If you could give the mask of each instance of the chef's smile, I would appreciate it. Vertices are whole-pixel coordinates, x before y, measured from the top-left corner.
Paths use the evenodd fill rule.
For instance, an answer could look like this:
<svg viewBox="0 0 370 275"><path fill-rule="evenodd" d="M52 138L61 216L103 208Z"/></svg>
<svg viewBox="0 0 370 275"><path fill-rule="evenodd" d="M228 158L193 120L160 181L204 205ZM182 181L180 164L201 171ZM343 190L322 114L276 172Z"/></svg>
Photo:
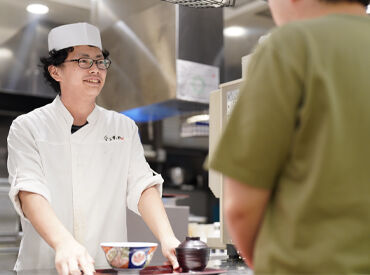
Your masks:
<svg viewBox="0 0 370 275"><path fill-rule="evenodd" d="M88 84L90 86L95 86L93 87L100 86L102 81L100 80L102 79L96 78L88 78L90 79L85 79L84 82Z"/></svg>

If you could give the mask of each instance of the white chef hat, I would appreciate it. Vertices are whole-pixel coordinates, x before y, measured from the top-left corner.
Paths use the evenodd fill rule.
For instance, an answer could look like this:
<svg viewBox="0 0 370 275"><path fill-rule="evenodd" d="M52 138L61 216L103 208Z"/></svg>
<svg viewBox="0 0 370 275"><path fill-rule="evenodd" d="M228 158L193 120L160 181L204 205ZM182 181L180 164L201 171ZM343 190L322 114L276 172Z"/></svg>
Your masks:
<svg viewBox="0 0 370 275"><path fill-rule="evenodd" d="M48 47L49 51L54 50L59 50L70 47L74 46L83 45L89 45L99 47L102 51L102 46L100 34L98 28L90 24L86 23L75 23L59 26L54 28L49 32L48 39Z"/></svg>

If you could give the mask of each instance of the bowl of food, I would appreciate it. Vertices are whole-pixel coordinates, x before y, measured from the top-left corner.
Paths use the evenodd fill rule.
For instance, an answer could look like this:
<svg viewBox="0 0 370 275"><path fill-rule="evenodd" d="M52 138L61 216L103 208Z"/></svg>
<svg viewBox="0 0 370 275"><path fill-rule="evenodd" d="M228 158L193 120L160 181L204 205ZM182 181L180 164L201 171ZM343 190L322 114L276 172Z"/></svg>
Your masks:
<svg viewBox="0 0 370 275"><path fill-rule="evenodd" d="M158 245L157 243L143 242L105 242L100 244L105 254L106 259L109 264L112 268L116 270L127 269L140 269L146 267L150 262Z"/></svg>
<svg viewBox="0 0 370 275"><path fill-rule="evenodd" d="M176 255L178 262L180 266L184 272L191 272L202 271L206 268L209 258L210 250L208 246L204 242L200 241L200 237L186 237L186 240L179 245L176 249Z"/></svg>

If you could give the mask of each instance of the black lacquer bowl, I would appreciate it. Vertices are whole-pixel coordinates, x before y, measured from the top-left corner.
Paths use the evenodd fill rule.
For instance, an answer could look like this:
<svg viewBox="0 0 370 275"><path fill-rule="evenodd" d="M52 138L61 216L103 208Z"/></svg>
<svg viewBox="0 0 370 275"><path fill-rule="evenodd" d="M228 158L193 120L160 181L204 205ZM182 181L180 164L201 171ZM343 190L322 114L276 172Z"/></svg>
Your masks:
<svg viewBox="0 0 370 275"><path fill-rule="evenodd" d="M182 243L176 248L176 253L177 259L181 268L183 272L196 271L202 271L206 268L209 258L210 250L208 246L204 242L200 241L200 237L186 237L186 240Z"/></svg>

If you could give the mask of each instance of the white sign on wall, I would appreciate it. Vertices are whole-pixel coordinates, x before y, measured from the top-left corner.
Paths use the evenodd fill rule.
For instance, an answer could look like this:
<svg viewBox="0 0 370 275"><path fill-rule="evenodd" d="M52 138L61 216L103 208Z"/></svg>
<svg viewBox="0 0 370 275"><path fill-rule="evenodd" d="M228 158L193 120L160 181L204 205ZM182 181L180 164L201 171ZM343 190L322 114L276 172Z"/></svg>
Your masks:
<svg viewBox="0 0 370 275"><path fill-rule="evenodd" d="M177 85L177 92L176 97L179 99L204 103L209 103L209 93L219 88L219 68L215 66L212 66L194 62L184 60L176 59Z"/></svg>

